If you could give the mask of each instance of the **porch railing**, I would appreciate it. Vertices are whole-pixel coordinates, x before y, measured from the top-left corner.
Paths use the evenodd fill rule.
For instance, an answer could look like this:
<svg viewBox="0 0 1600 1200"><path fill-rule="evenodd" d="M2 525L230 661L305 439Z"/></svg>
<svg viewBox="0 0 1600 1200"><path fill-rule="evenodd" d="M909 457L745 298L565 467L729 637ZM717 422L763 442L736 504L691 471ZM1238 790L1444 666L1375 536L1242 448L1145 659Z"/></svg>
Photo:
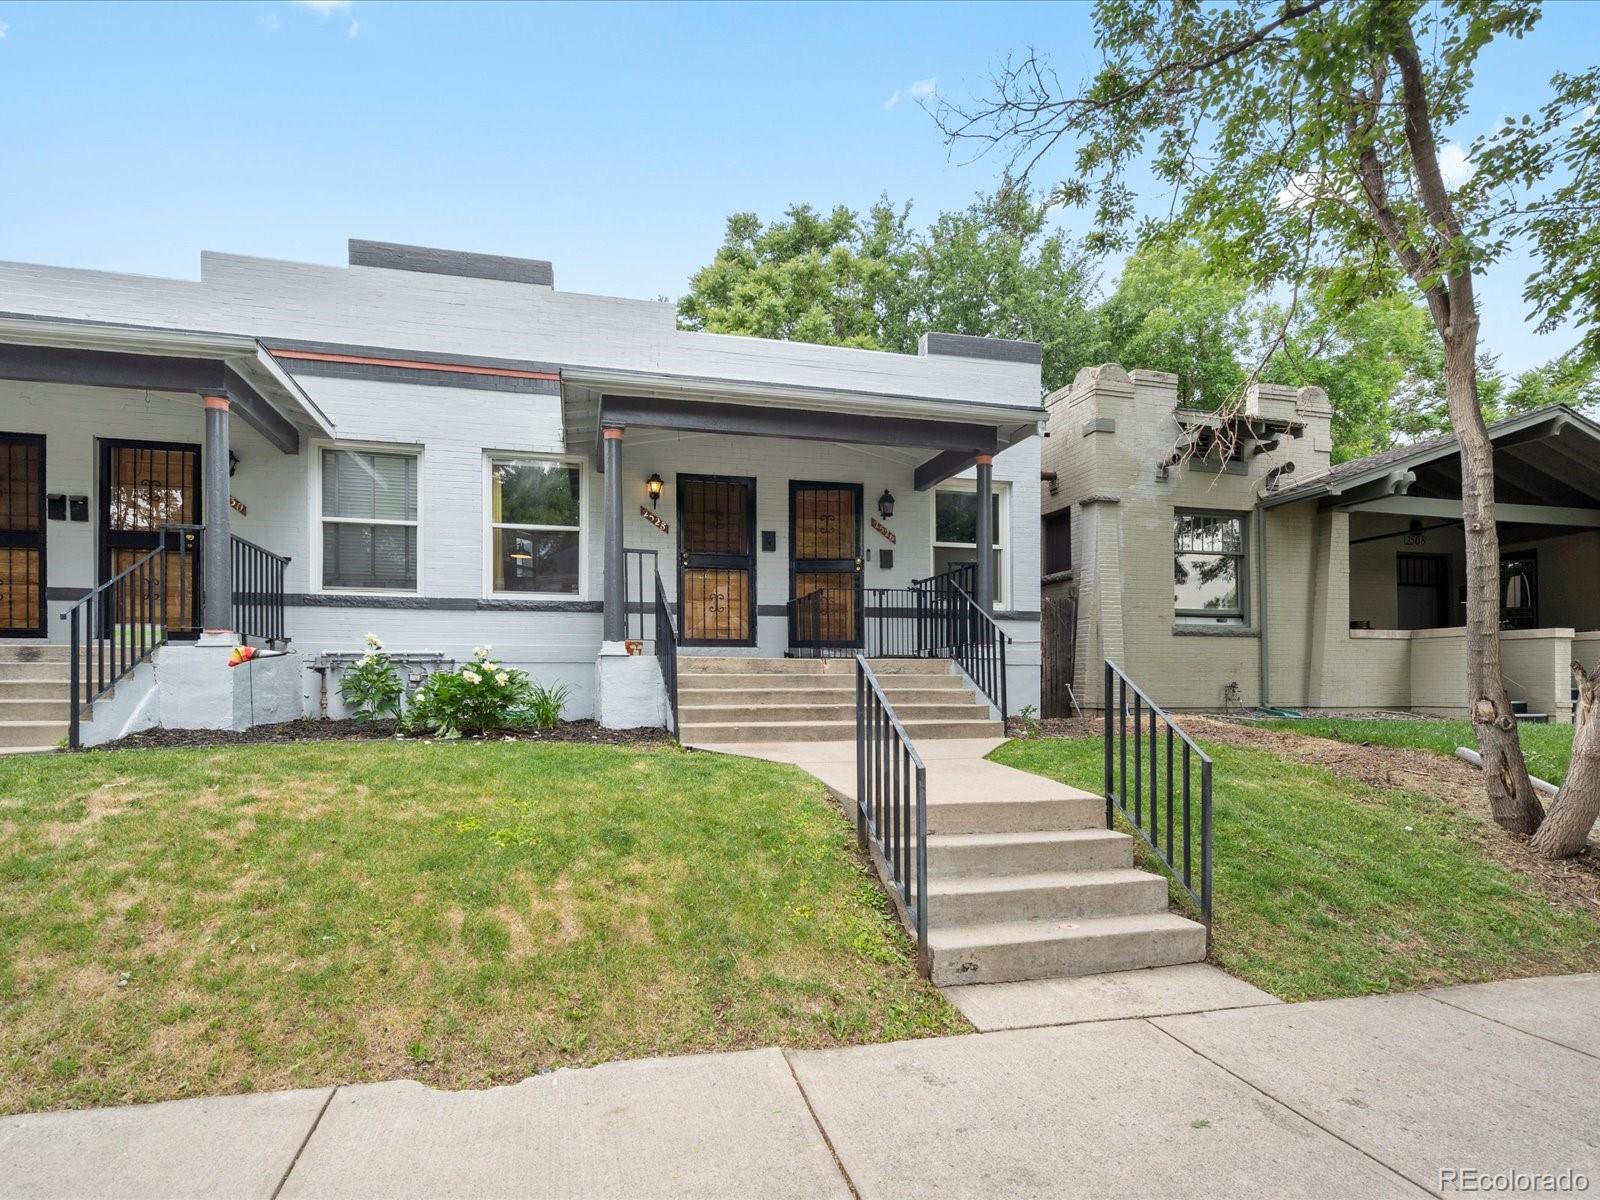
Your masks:
<svg viewBox="0 0 1600 1200"><path fill-rule="evenodd" d="M287 641L285 615L285 581L290 558L278 555L236 535L231 535L231 571L233 630L247 644L252 637L272 645Z"/></svg>
<svg viewBox="0 0 1600 1200"><path fill-rule="evenodd" d="M787 602L791 656L802 658L852 657L863 654L868 658L949 658L956 662L1003 715L1007 713L1006 648L1011 639L956 581L956 571L904 588L867 588L857 592L817 590Z"/></svg>
<svg viewBox="0 0 1600 1200"><path fill-rule="evenodd" d="M671 720L671 730L675 738L678 732L678 679L677 658L678 636L660 575L658 570L654 577L654 649L665 688Z"/></svg>
<svg viewBox="0 0 1600 1200"><path fill-rule="evenodd" d="M1209 934L1212 916L1212 759L1118 667L1108 660L1104 664L1104 786L1107 828L1111 828L1118 811L1198 906ZM1133 771L1131 790L1128 775L1131 742ZM1199 812L1194 813L1196 784L1199 792ZM1129 716L1133 724L1133 737L1128 736Z"/></svg>
<svg viewBox="0 0 1600 1200"><path fill-rule="evenodd" d="M856 718L857 830L861 846L871 845L877 852L917 938L919 967L926 973L929 969L928 930L927 793L925 764L862 653L856 655Z"/></svg>
<svg viewBox="0 0 1600 1200"><path fill-rule="evenodd" d="M628 639L644 641L654 633L654 614L657 598L650 592L654 581L659 581L658 552L652 549L624 548L624 587L625 634Z"/></svg>
<svg viewBox="0 0 1600 1200"><path fill-rule="evenodd" d="M169 525L159 529L157 545L71 605L62 616L69 628L69 748L80 748L83 708L101 698L169 640L172 617L169 596L186 607L195 587L189 544L201 526ZM193 615L180 610L179 620Z"/></svg>

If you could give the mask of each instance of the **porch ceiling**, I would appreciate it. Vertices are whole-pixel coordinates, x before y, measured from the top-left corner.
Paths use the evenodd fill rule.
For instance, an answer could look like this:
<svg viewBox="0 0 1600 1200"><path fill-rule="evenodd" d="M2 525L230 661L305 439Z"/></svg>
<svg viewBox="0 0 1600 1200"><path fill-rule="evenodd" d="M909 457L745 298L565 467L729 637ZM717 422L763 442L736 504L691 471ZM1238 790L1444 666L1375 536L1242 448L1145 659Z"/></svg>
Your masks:
<svg viewBox="0 0 1600 1200"><path fill-rule="evenodd" d="M1492 424L1490 429L1495 451L1495 493L1502 525L1563 525L1581 528L1600 525L1600 425L1565 407L1553 407ZM1397 449L1340 466L1317 479L1262 500L1262 508L1317 499L1320 508L1438 518L1459 517L1462 484L1458 441L1452 436Z"/></svg>
<svg viewBox="0 0 1600 1200"><path fill-rule="evenodd" d="M0 316L0 379L97 387L228 395L233 412L284 453L298 453L302 431L332 437L335 431L332 422L255 339L208 333Z"/></svg>

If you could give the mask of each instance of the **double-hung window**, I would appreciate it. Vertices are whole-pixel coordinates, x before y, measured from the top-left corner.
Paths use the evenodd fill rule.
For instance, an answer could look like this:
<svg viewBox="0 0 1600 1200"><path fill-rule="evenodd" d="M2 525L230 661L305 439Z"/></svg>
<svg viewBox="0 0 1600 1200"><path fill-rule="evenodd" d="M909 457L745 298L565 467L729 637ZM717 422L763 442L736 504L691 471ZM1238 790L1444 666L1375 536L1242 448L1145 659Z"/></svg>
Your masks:
<svg viewBox="0 0 1600 1200"><path fill-rule="evenodd" d="M330 448L321 450L321 586L326 589L416 591L418 587L418 511L419 457L418 452Z"/></svg>
<svg viewBox="0 0 1600 1200"><path fill-rule="evenodd" d="M975 563L977 556L977 497L975 485L962 488L959 484L938 489L935 494L934 573L941 574L961 565ZM1007 603L1007 574L1005 568L1006 524L1003 520L1002 488L996 487L991 494L993 528L991 552L994 562L996 606L1005 607Z"/></svg>
<svg viewBox="0 0 1600 1200"><path fill-rule="evenodd" d="M489 461L489 537L490 585L493 593L578 596L582 585L582 476L579 464L519 455L491 455Z"/></svg>
<svg viewBox="0 0 1600 1200"><path fill-rule="evenodd" d="M1180 621L1227 625L1245 624L1245 552L1244 517L1237 514L1175 511L1174 519L1174 614Z"/></svg>

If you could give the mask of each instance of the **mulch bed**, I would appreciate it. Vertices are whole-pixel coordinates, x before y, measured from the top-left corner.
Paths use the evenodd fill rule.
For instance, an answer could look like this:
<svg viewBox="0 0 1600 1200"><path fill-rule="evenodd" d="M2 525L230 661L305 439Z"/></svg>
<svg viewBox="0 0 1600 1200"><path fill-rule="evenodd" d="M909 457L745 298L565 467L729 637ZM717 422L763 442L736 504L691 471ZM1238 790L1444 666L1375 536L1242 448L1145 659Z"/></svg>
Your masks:
<svg viewBox="0 0 1600 1200"><path fill-rule="evenodd" d="M1321 767L1338 777L1376 788L1396 788L1431 798L1468 813L1478 822L1477 840L1487 856L1531 880L1549 900L1600 914L1600 854L1592 848L1573 858L1552 862L1532 853L1526 837L1506 833L1493 823L1479 770L1463 761L1428 750L1356 744L1260 727L1246 722L1182 713L1177 722L1196 739L1268 751L1296 762ZM1103 718L1039 719L1028 728L1016 718L1007 723L1011 737L1091 738L1104 735Z"/></svg>
<svg viewBox="0 0 1600 1200"><path fill-rule="evenodd" d="M87 749L91 751L160 748L200 748L255 744L283 744L308 742L393 740L398 736L395 720L360 721L320 718L261 725L244 731L214 730L151 729ZM515 728L495 731L480 739L460 738L464 742L477 740L576 743L634 746L660 745L671 740L666 730L650 728L618 730L603 728L590 719L561 723L550 729ZM431 741L440 739L423 736L411 740Z"/></svg>

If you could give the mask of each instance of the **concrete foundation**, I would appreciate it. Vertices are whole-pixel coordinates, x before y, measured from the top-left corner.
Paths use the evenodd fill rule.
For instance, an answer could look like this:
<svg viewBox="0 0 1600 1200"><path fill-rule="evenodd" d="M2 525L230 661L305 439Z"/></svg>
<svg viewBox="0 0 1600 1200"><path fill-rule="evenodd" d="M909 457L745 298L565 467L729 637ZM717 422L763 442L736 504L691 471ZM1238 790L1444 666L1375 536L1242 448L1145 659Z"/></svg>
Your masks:
<svg viewBox="0 0 1600 1200"><path fill-rule="evenodd" d="M653 656L627 654L623 643L605 643L595 663L596 716L602 727L618 729L649 727L663 727L666 723L666 701L665 690L658 663Z"/></svg>
<svg viewBox="0 0 1600 1200"><path fill-rule="evenodd" d="M156 710L152 723L174 729L246 729L255 725L293 720L305 716L298 654L259 659L232 668L228 664L232 644L165 645L155 656Z"/></svg>

